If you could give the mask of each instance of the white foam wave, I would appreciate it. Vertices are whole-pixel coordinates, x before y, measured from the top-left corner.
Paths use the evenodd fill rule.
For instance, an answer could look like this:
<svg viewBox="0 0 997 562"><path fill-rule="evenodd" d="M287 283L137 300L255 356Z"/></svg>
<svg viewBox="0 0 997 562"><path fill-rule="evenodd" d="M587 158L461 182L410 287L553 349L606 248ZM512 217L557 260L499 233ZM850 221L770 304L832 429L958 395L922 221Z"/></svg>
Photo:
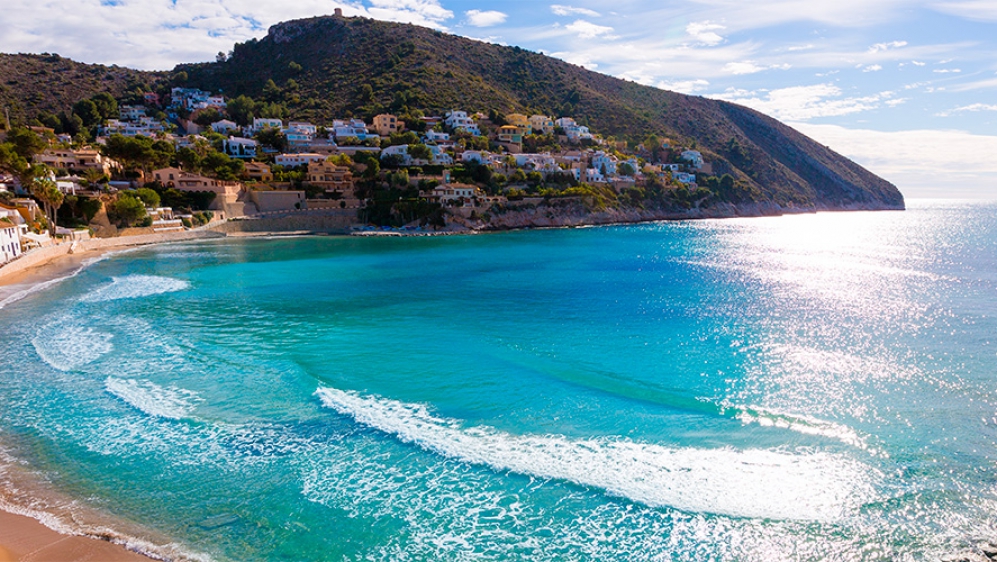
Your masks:
<svg viewBox="0 0 997 562"><path fill-rule="evenodd" d="M319 388L316 392L323 404L368 426L435 453L466 462L543 478L561 479L596 488L653 507L669 506L685 511L718 513L736 516L802 520L832 521L850 516L863 503L875 497L876 470L842 456L819 452L794 453L766 450L750 450L674 448L619 439L572 440L561 436L517 436L485 427L462 428L457 420L437 418L423 406L361 395L332 388Z"/></svg>
<svg viewBox="0 0 997 562"><path fill-rule="evenodd" d="M84 326L69 324L63 321L49 324L40 329L38 335L32 339L32 344L40 358L54 368L63 371L70 371L76 369L96 360L113 349L112 335Z"/></svg>
<svg viewBox="0 0 997 562"><path fill-rule="evenodd" d="M801 415L753 406L747 407L733 407L738 412L736 418L746 424L754 423L766 427L774 427L786 429L800 433L830 438L874 454L886 455L868 444L868 437L845 425L805 415Z"/></svg>
<svg viewBox="0 0 997 562"><path fill-rule="evenodd" d="M83 297L81 302L102 302L121 299L137 298L170 292L182 291L187 289L191 286L187 281L168 277L145 275L130 275L122 277L113 277L111 283L98 288Z"/></svg>
<svg viewBox="0 0 997 562"><path fill-rule="evenodd" d="M124 401L133 407L150 416L169 419L181 419L190 415L199 400L195 392L174 387L166 388L147 381L109 377L105 381L105 387L108 392Z"/></svg>

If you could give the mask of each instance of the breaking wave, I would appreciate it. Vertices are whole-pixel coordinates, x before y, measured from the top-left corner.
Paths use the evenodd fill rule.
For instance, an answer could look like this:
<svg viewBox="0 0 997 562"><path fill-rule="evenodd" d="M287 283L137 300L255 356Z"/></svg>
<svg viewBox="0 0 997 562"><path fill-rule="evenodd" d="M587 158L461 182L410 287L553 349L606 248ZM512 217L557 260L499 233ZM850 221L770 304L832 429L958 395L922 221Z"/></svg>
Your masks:
<svg viewBox="0 0 997 562"><path fill-rule="evenodd" d="M822 452L795 453L765 450L675 448L621 439L571 439L561 436L513 435L487 427L462 427L458 420L435 417L422 405L404 403L331 388L320 388L315 392L324 405L361 423L432 452L464 462L541 478L560 479L591 487L653 507L671 507L685 511L715 513L737 516L797 520L836 521L852 515L863 503L874 499L878 472L864 464L841 456Z"/></svg>
<svg viewBox="0 0 997 562"><path fill-rule="evenodd" d="M124 401L133 407L150 416L169 419L181 419L189 416L195 407L198 400L196 392L173 387L165 388L148 381L108 377L105 382L105 387L108 392Z"/></svg>
<svg viewBox="0 0 997 562"><path fill-rule="evenodd" d="M80 301L90 303L144 297L171 292L182 291L191 287L188 281L166 277L146 275L129 275L122 277L112 277L112 282L96 289L83 297Z"/></svg>

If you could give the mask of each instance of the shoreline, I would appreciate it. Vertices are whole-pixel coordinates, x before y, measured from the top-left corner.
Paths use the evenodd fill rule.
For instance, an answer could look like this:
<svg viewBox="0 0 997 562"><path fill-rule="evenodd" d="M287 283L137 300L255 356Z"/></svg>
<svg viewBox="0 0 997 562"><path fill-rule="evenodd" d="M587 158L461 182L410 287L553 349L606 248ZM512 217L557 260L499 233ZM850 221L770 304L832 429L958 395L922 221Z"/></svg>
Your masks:
<svg viewBox="0 0 997 562"><path fill-rule="evenodd" d="M81 560L97 560L107 562L148 562L152 558L130 550L124 545L85 536L63 534L51 529L32 517L0 510L0 562L68 561Z"/></svg>

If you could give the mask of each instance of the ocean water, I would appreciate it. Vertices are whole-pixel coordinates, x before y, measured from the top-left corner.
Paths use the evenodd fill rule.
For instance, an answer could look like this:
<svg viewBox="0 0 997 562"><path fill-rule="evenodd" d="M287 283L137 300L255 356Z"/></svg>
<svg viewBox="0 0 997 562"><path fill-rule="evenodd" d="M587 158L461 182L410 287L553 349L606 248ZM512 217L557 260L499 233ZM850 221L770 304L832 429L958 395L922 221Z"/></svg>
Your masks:
<svg viewBox="0 0 997 562"><path fill-rule="evenodd" d="M65 280L0 305L0 503L70 529L93 533L83 514L105 514L103 532L162 556L218 560L932 560L997 535L997 204L915 200L906 212L848 213L517 232L462 237L371 239L319 237L217 241L153 247L106 259Z"/></svg>

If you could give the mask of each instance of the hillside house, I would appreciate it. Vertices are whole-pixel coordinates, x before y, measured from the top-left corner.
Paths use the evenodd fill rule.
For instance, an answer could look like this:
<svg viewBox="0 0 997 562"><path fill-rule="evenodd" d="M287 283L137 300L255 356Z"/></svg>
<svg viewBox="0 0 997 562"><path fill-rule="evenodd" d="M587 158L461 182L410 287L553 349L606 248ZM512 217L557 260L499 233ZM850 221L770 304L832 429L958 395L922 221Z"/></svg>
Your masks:
<svg viewBox="0 0 997 562"><path fill-rule="evenodd" d="M444 121L446 126L455 131L464 132L477 136L481 135L480 129L473 119L468 116L467 112L455 110L448 113Z"/></svg>
<svg viewBox="0 0 997 562"><path fill-rule="evenodd" d="M549 117L540 115L534 115L529 118L529 123L531 127L531 134L554 134L555 124Z"/></svg>
<svg viewBox="0 0 997 562"><path fill-rule="evenodd" d="M681 153L681 158L686 161L690 162L690 166L698 170L703 167L704 161L702 155L699 151L691 150L686 150Z"/></svg>
<svg viewBox="0 0 997 562"><path fill-rule="evenodd" d="M373 129L381 136L389 136L390 134L404 131L405 126L404 122L399 119L394 115L390 114L379 114L374 117L373 122Z"/></svg>
<svg viewBox="0 0 997 562"><path fill-rule="evenodd" d="M591 168L598 170L605 176L613 176L617 175L618 159L616 156L608 154L602 151L598 151L591 157Z"/></svg>
<svg viewBox="0 0 997 562"><path fill-rule="evenodd" d="M211 124L211 129L215 132L221 134L228 134L237 129L238 125L233 121L224 119Z"/></svg>
<svg viewBox="0 0 997 562"><path fill-rule="evenodd" d="M244 168L244 177L251 180L262 182L273 182L273 174L270 167L267 164L258 162L246 162Z"/></svg>
<svg viewBox="0 0 997 562"><path fill-rule="evenodd" d="M314 162L320 162L326 159L326 155L315 153L298 153L294 154L281 154L276 156L274 160L275 164L286 167L295 167L303 165L308 165Z"/></svg>
<svg viewBox="0 0 997 562"><path fill-rule="evenodd" d="M223 149L226 154L232 158L247 159L256 158L258 153L259 146L256 140L238 137L231 137L226 139L223 144Z"/></svg>

